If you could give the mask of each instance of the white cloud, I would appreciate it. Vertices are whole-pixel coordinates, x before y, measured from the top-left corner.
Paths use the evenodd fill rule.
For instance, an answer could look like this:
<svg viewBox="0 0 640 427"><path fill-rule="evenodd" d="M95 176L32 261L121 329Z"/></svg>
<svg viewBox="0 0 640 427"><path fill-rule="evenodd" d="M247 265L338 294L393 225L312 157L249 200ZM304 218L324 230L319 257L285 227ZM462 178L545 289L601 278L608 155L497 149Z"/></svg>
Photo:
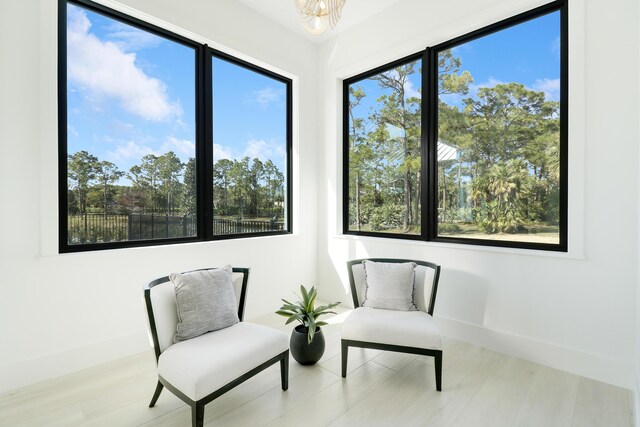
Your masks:
<svg viewBox="0 0 640 427"><path fill-rule="evenodd" d="M117 146L115 150L106 152L108 159L113 162L125 161L133 159L137 161L147 154L161 155L149 147L133 141L127 141L129 142Z"/></svg>
<svg viewBox="0 0 640 427"><path fill-rule="evenodd" d="M407 80L404 85L405 97L406 98L411 98L413 97L420 98L421 96L420 92L416 89L415 89L411 80Z"/></svg>
<svg viewBox="0 0 640 427"><path fill-rule="evenodd" d="M244 155L250 157L251 159L256 158L263 160L269 159L273 160L285 158L285 148L280 144L269 143L263 140L258 140L252 139L247 142L247 147L245 148Z"/></svg>
<svg viewBox="0 0 640 427"><path fill-rule="evenodd" d="M159 46L162 40L161 38L153 34L119 22L113 22L108 28L109 33L107 35L122 51L134 51Z"/></svg>
<svg viewBox="0 0 640 427"><path fill-rule="evenodd" d="M213 143L213 151L214 163L222 159L227 159L231 160L235 158L235 157L232 153L231 149L228 148L218 144Z"/></svg>
<svg viewBox="0 0 640 427"><path fill-rule="evenodd" d="M279 102L283 91L274 89L268 86L267 88L252 92L252 97L254 101L260 105L263 109L268 108L269 104Z"/></svg>
<svg viewBox="0 0 640 427"><path fill-rule="evenodd" d="M181 160L185 161L190 158L195 157L195 143L190 140L181 140L174 137L168 137L166 142L163 145L161 149L162 152L174 151L178 156Z"/></svg>
<svg viewBox="0 0 640 427"><path fill-rule="evenodd" d="M269 145L263 140L255 140L253 139L248 141L247 146L245 149L244 154L245 156L249 156L251 158L260 158L269 157L269 153L271 152Z"/></svg>
<svg viewBox="0 0 640 427"><path fill-rule="evenodd" d="M559 101L560 97L560 79L546 79L538 79L534 84L532 89L539 92L544 92L546 100Z"/></svg>
<svg viewBox="0 0 640 427"><path fill-rule="evenodd" d="M478 89L483 88L491 88L496 86L497 85L502 84L506 84L508 83L491 77L485 82L476 84L473 83L469 84L469 93L473 93L474 97L477 93Z"/></svg>
<svg viewBox="0 0 640 427"><path fill-rule="evenodd" d="M123 51L116 43L101 40L89 32L91 23L83 11L75 7L69 7L69 15L67 40L68 46L68 77L70 82L82 86L91 93L91 97L104 97L117 99L126 111L151 121L164 121L180 115L182 111L180 105L169 101L165 85L161 80L149 76L136 66L136 54Z"/></svg>

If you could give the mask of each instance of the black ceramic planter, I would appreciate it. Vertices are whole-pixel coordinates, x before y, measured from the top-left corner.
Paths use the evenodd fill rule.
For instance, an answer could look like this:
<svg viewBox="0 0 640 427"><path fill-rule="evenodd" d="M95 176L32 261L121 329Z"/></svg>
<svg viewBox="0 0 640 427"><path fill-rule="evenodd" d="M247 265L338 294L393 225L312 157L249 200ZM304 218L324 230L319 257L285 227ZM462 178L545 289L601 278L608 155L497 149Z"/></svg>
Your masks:
<svg viewBox="0 0 640 427"><path fill-rule="evenodd" d="M313 341L309 345L307 342L307 333L306 328L302 325L297 325L292 332L290 340L290 350L293 357L297 362L303 365L312 365L319 361L323 354L325 349L325 340L321 328L317 327L316 330Z"/></svg>

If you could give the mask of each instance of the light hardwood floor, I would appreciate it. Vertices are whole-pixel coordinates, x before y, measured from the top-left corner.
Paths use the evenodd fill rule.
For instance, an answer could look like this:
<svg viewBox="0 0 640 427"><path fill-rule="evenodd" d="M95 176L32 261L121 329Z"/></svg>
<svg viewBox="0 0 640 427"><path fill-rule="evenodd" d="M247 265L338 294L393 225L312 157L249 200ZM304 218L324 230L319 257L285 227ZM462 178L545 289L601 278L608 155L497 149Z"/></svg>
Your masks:
<svg viewBox="0 0 640 427"><path fill-rule="evenodd" d="M315 366L303 367L291 359L289 391L283 392L280 387L279 366L274 365L206 406L205 425L214 426L496 426L557 426L596 427L633 426L632 393L626 390L450 339L445 340L443 367L443 392L435 391L433 358L354 348L350 348L347 379L340 378L340 316L335 316L331 325L324 327L327 346L323 359ZM191 410L165 388L155 408L147 408L156 383L154 354L150 351L0 395L0 426L191 426ZM257 322L285 330L281 316L262 316Z"/></svg>

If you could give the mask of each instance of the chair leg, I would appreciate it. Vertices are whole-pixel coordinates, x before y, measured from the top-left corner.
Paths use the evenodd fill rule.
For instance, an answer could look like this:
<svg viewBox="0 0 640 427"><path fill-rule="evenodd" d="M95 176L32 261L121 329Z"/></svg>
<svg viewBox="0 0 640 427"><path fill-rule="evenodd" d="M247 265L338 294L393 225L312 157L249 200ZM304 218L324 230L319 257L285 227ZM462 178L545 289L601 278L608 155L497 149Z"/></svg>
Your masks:
<svg viewBox="0 0 640 427"><path fill-rule="evenodd" d="M203 427L204 421L204 404L195 402L191 405L192 413L192 427Z"/></svg>
<svg viewBox="0 0 640 427"><path fill-rule="evenodd" d="M436 355L435 356L435 367L436 387L437 391L441 391L442 387L441 388L442 374L442 351L438 351Z"/></svg>
<svg viewBox="0 0 640 427"><path fill-rule="evenodd" d="M288 389L289 365L289 352L287 351L286 355L280 360L281 382L282 386L282 390L285 391Z"/></svg>
<svg viewBox="0 0 640 427"><path fill-rule="evenodd" d="M154 394L151 401L149 405L149 407L154 407L155 403L156 403L162 391L164 386L163 385L160 381L158 381L157 386L155 390Z"/></svg>
<svg viewBox="0 0 640 427"><path fill-rule="evenodd" d="M348 349L348 344L345 340L341 340L341 354L342 356L341 361L342 359L341 366L341 377L346 378L347 371Z"/></svg>

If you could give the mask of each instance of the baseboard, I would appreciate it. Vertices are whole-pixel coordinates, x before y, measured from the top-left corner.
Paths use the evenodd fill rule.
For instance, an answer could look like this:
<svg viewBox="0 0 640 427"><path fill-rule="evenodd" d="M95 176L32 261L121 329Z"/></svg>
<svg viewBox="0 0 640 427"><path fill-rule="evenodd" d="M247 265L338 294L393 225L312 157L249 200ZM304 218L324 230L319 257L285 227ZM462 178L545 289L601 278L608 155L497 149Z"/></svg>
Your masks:
<svg viewBox="0 0 640 427"><path fill-rule="evenodd" d="M62 352L50 354L36 358L11 364L0 366L0 393L12 390L32 384L64 375L134 354L149 350L150 346L147 334L143 332L136 333L67 350Z"/></svg>
<svg viewBox="0 0 640 427"><path fill-rule="evenodd" d="M638 386L634 382L630 374L633 370L631 363L621 360L604 357L579 350L554 344L507 332L493 330L477 325L440 316L435 316L444 336L466 342L499 352L603 382L631 390L638 390ZM636 396L636 408L639 400Z"/></svg>

